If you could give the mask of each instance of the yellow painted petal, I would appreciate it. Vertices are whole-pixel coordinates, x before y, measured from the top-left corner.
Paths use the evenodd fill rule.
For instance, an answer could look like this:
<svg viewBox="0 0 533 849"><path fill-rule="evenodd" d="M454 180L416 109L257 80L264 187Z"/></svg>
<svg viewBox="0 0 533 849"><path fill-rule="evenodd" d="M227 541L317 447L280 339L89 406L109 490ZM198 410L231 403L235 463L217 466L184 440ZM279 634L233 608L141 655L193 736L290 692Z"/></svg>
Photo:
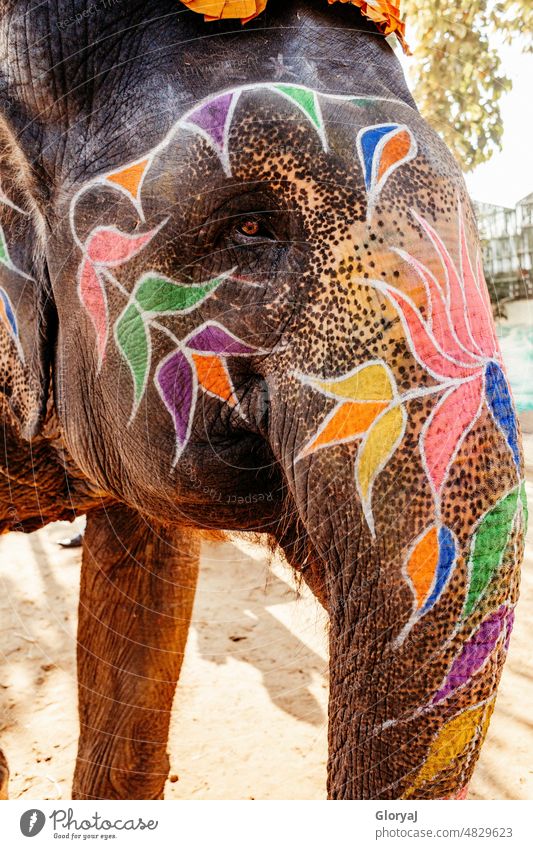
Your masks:
<svg viewBox="0 0 533 849"><path fill-rule="evenodd" d="M318 449L348 441L364 435L380 413L384 410L388 402L345 402L336 409L331 417L327 419L319 433L303 451L300 457L307 456Z"/></svg>
<svg viewBox="0 0 533 849"><path fill-rule="evenodd" d="M494 699L490 703L463 712L456 716L444 725L432 743L426 760L419 772L415 781L402 798L408 798L424 784L433 779L440 773L450 767L465 751L474 741L477 737L482 741L487 731L494 704Z"/></svg>
<svg viewBox="0 0 533 849"><path fill-rule="evenodd" d="M353 401L389 401L393 399L393 387L390 375L385 366L377 363L362 367L347 377L329 381L313 381L313 385L337 397Z"/></svg>
<svg viewBox="0 0 533 849"><path fill-rule="evenodd" d="M405 418L405 414L402 408L398 406L383 415L374 425L368 433L359 453L357 465L357 475L360 494L364 500L368 499L373 481L377 473L382 469L393 453L403 433Z"/></svg>

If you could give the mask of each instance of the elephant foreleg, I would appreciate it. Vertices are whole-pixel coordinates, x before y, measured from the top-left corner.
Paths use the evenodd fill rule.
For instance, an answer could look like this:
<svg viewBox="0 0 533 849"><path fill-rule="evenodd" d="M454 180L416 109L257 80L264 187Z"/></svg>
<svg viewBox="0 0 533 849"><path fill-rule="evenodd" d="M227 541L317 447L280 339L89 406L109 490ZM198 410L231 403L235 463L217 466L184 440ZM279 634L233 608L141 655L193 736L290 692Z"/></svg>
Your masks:
<svg viewBox="0 0 533 849"><path fill-rule="evenodd" d="M120 505L112 509L94 511L88 514L83 550L78 632L78 671L80 738L73 787L73 798L103 798L107 799L162 798L169 767L167 741L172 702L182 663L193 604L198 568L199 542L192 534L151 524L134 511Z"/></svg>

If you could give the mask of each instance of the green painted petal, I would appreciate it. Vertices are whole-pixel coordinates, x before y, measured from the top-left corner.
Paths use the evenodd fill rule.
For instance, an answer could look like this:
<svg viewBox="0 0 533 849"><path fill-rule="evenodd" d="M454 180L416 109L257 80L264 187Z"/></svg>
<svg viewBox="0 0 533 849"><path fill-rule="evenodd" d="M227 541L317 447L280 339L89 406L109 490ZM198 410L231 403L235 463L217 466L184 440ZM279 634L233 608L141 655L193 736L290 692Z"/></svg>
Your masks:
<svg viewBox="0 0 533 849"><path fill-rule="evenodd" d="M188 310L195 306L204 299L222 282L220 278L216 278L204 284L198 286L178 284L166 278L154 275L145 277L140 283L135 293L135 298L140 307L146 312L155 313L180 312Z"/></svg>
<svg viewBox="0 0 533 849"><path fill-rule="evenodd" d="M292 100L304 111L315 126L319 129L321 128L321 120L317 111L314 92L307 89L288 85L277 85L273 87Z"/></svg>
<svg viewBox="0 0 533 849"><path fill-rule="evenodd" d="M524 521L524 534L527 533L528 523L528 506L526 490L525 482L523 482L520 488L520 499L522 504Z"/></svg>
<svg viewBox="0 0 533 849"><path fill-rule="evenodd" d="M149 364L150 354L149 341L143 317L135 305L131 303L118 319L116 325L115 330L118 347L127 362L132 374L135 390L135 405L139 403L143 396Z"/></svg>
<svg viewBox="0 0 533 849"><path fill-rule="evenodd" d="M8 250L4 232L0 226L0 263L6 265L11 266L11 263Z"/></svg>
<svg viewBox="0 0 533 849"><path fill-rule="evenodd" d="M502 499L484 516L479 525L475 534L471 550L469 563L470 583L463 616L467 617L471 614L501 563L512 533L513 524L518 504L519 492L517 488Z"/></svg>

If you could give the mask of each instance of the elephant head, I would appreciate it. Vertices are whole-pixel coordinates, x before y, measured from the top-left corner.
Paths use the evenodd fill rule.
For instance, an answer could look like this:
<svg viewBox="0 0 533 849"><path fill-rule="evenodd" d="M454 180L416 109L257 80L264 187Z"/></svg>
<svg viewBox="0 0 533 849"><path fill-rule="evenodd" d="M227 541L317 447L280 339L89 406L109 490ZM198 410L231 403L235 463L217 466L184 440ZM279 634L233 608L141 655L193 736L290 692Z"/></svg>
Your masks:
<svg viewBox="0 0 533 849"><path fill-rule="evenodd" d="M237 37L222 23L208 40L201 21L188 17L147 15L145 4L133 4L137 45L110 12L106 47L96 19L81 90L74 83L75 58L45 62L40 91L46 117L38 140L24 129L12 144L23 165L25 208L4 210L15 241L3 270L3 334L11 371L6 378L12 426L23 438L37 435L45 415L51 369L57 432L38 437L62 452L60 466L79 483L68 491L78 511L90 497L116 499L176 526L265 531L279 543L324 604L330 617L329 795L334 798L449 798L464 792L488 725L513 621L526 512L519 433L495 334L480 259L475 220L458 167L414 107L394 55L351 8L332 11L318 3L273 4L268 38L256 23ZM20 81L12 137L28 115L37 123L36 103ZM74 36L65 27L59 41L66 47ZM35 268L23 266L31 246Z"/></svg>

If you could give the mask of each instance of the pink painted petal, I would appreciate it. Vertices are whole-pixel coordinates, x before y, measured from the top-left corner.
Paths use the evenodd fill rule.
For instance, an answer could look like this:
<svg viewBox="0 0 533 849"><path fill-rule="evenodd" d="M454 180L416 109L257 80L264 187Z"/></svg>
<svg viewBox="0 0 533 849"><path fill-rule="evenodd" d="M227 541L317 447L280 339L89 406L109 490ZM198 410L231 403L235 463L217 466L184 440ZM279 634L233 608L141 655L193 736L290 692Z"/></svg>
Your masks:
<svg viewBox="0 0 533 849"><path fill-rule="evenodd" d="M467 306L461 279L453 262L444 244L432 226L423 218L413 211L413 215L433 244L438 254L446 274L449 312L450 320L460 344L467 351L471 351L473 345L467 318Z"/></svg>
<svg viewBox="0 0 533 849"><path fill-rule="evenodd" d="M387 286L387 293L397 308L414 355L420 364L438 378L448 378L452 379L471 376L480 368L479 364L470 366L458 363L440 348L431 332L410 300L401 291Z"/></svg>
<svg viewBox="0 0 533 849"><path fill-rule="evenodd" d="M103 362L107 343L108 331L108 313L106 293L101 279L90 261L85 260L81 267L78 290L80 299L90 317L96 332L99 365Z"/></svg>
<svg viewBox="0 0 533 849"><path fill-rule="evenodd" d="M421 452L427 472L436 492L440 493L452 463L464 439L472 427L479 414L482 402L483 378L479 376L454 388L447 393L436 406L425 426L421 444Z"/></svg>
<svg viewBox="0 0 533 849"><path fill-rule="evenodd" d="M498 356L499 352L499 344L497 339L491 303L487 285L485 279L480 252L478 251L476 259L476 268L475 283L480 299L482 306L482 332L486 340L485 345L486 350L490 352L490 356ZM473 324L472 331L477 332Z"/></svg>
<svg viewBox="0 0 533 849"><path fill-rule="evenodd" d="M461 347L458 341L450 321L448 310L442 291L435 278L423 263L407 252L397 249L396 253L408 264L412 267L424 284L428 299L428 314L426 324L431 330L437 344L441 350L454 359L465 363L479 366L479 359Z"/></svg>
<svg viewBox="0 0 533 849"><path fill-rule="evenodd" d="M109 267L120 265L135 256L155 235L159 227L142 234L134 235L124 233L113 227L102 227L96 229L90 236L86 245L86 252L92 262Z"/></svg>
<svg viewBox="0 0 533 849"><path fill-rule="evenodd" d="M473 344L484 355L490 357L494 356L494 336L492 315L487 314L486 306L483 298L470 261L463 219L461 214L460 221L461 268L465 295L468 306L468 319ZM485 286L484 277L481 284Z"/></svg>

